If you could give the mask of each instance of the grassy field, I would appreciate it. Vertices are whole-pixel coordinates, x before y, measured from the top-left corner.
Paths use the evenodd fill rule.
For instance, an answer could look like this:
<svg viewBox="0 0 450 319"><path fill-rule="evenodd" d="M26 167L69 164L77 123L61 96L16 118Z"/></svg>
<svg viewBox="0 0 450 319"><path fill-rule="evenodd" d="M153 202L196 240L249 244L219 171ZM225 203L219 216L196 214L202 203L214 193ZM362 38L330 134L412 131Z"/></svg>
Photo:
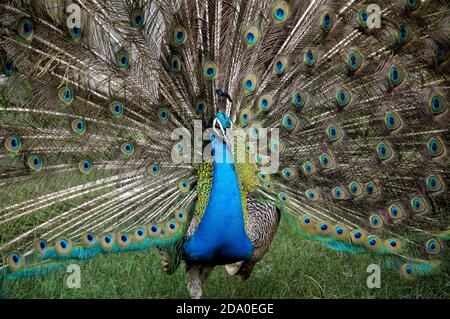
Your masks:
<svg viewBox="0 0 450 319"><path fill-rule="evenodd" d="M329 250L317 243L299 238L289 233L286 221L283 221L271 249L263 261L257 265L251 278L245 282L238 278L231 278L226 273L224 267L218 267L204 286L204 298L446 298L450 298L450 279L448 273L429 278L422 278L414 282L407 282L400 279L397 271L382 269L380 289L368 289L366 283L367 276L366 267L376 260L369 256L340 254ZM186 279L183 264L173 276L166 276L161 267L159 254L154 250L148 252L103 256L80 264L82 273L81 289L70 289L65 286L65 273L57 273L50 276L8 283L3 291L6 298L189 298L186 288Z"/></svg>

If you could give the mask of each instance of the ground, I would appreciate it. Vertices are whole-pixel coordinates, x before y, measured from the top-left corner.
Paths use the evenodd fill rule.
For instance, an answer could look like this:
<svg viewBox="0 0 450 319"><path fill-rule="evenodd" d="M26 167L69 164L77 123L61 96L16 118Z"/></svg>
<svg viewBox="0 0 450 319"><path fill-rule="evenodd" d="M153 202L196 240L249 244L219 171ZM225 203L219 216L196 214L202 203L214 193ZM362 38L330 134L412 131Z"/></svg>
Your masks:
<svg viewBox="0 0 450 319"><path fill-rule="evenodd" d="M204 290L204 298L446 298L450 298L450 278L447 273L428 278L422 278L414 282L408 282L400 279L397 271L381 269L381 289L367 289L366 279L370 275L366 272L367 266L375 262L374 257L362 255L350 255L334 252L315 242L300 238L289 232L285 220L283 220L273 244L265 259L257 265L251 278L245 282L238 278L230 278L226 273L224 267L217 268L206 284ZM159 255L154 249L147 252L102 256L90 261L81 263L81 289L70 289L66 287L65 273L57 273L50 276L8 283L3 292L5 297L12 298L189 298L186 288L186 278L183 264L173 276L167 276L162 269Z"/></svg>

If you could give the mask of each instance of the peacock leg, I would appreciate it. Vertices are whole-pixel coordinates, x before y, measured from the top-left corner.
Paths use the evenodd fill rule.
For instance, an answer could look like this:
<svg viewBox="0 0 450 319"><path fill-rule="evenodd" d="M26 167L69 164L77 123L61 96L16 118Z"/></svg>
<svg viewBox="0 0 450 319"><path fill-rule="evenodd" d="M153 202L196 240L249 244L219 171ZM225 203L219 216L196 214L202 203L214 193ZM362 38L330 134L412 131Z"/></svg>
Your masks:
<svg viewBox="0 0 450 319"><path fill-rule="evenodd" d="M201 299L202 295L202 287L201 270L201 266L192 264L186 263L186 270L188 277L188 282L187 287L189 294L192 299Z"/></svg>

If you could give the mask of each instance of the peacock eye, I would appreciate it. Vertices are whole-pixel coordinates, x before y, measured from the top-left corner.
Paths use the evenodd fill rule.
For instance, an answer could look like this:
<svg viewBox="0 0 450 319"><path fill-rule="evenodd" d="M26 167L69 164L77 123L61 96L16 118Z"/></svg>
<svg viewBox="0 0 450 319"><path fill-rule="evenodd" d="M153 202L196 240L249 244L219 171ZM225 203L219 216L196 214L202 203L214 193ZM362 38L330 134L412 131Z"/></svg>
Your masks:
<svg viewBox="0 0 450 319"><path fill-rule="evenodd" d="M186 179L181 179L178 183L178 187L181 193L186 193L190 191L190 184L188 180Z"/></svg>
<svg viewBox="0 0 450 319"><path fill-rule="evenodd" d="M74 98L74 94L72 88L68 87L64 87L60 89L58 93L59 100L62 102L63 106L68 106L73 102Z"/></svg>
<svg viewBox="0 0 450 319"><path fill-rule="evenodd" d="M183 210L181 210L175 213L175 218L178 222L182 224L186 222L187 220L187 216L188 216L186 212Z"/></svg>
<svg viewBox="0 0 450 319"><path fill-rule="evenodd" d="M309 200L313 202L317 201L319 198L318 192L317 191L313 189L310 189L306 191L306 195Z"/></svg>
<svg viewBox="0 0 450 319"><path fill-rule="evenodd" d="M381 240L377 237L372 235L367 237L366 242L367 247L371 250L377 250L380 248L381 244Z"/></svg>
<svg viewBox="0 0 450 319"><path fill-rule="evenodd" d="M386 161L392 159L394 155L394 153L389 143L387 142L381 142L377 145L376 150L378 158L382 161Z"/></svg>
<svg viewBox="0 0 450 319"><path fill-rule="evenodd" d="M158 110L158 116L159 120L163 123L168 122L170 118L170 113L167 107L163 107Z"/></svg>
<svg viewBox="0 0 450 319"><path fill-rule="evenodd" d="M3 67L3 71L6 76L8 76L8 77L13 75L15 70L14 63L10 60L6 60Z"/></svg>
<svg viewBox="0 0 450 319"><path fill-rule="evenodd" d="M328 153L324 153L320 155L319 160L322 167L322 168L326 169L330 169L334 167L334 161L333 157L329 154Z"/></svg>
<svg viewBox="0 0 450 319"><path fill-rule="evenodd" d="M295 179L296 177L296 171L295 173L294 169L287 167L289 168L285 168L282 170L282 174L283 178L289 181L291 181Z"/></svg>
<svg viewBox="0 0 450 319"><path fill-rule="evenodd" d="M333 188L332 192L334 199L338 200L342 200L345 199L346 195L346 193L344 189L342 187L338 186Z"/></svg>
<svg viewBox="0 0 450 319"><path fill-rule="evenodd" d="M70 253L72 246L71 242L67 239L63 238L58 240L57 241L55 245L56 252L61 256L65 256Z"/></svg>
<svg viewBox="0 0 450 319"><path fill-rule="evenodd" d="M275 61L273 68L273 73L277 75L280 75L284 73L287 67L288 61L286 57L284 56L279 56Z"/></svg>
<svg viewBox="0 0 450 319"><path fill-rule="evenodd" d="M243 36L244 41L248 47L252 47L256 45L258 42L260 38L261 34L259 28L258 28L255 26L250 26L245 29Z"/></svg>
<svg viewBox="0 0 450 319"><path fill-rule="evenodd" d="M365 9L361 9L358 14L358 19L357 17L358 23L359 23L361 27L366 28L368 27L368 15L366 10Z"/></svg>
<svg viewBox="0 0 450 319"><path fill-rule="evenodd" d="M399 44L403 45L408 43L411 41L412 37L412 31L410 27L406 25L401 25L398 27L398 31L397 36Z"/></svg>
<svg viewBox="0 0 450 319"><path fill-rule="evenodd" d="M301 90L296 90L298 91L295 91L292 98L292 102L296 109L301 110L305 105L308 99L308 96L305 92Z"/></svg>
<svg viewBox="0 0 450 319"><path fill-rule="evenodd" d="M421 4L421 0L404 0L404 5L407 10L412 12L413 11L417 10L419 8Z"/></svg>
<svg viewBox="0 0 450 319"><path fill-rule="evenodd" d="M268 181L264 184L264 189L269 192L273 192L274 191L273 188L274 188L272 182Z"/></svg>
<svg viewBox="0 0 450 319"><path fill-rule="evenodd" d="M6 138L5 142L5 146L8 151L12 153L18 153L20 150L22 146L22 145L21 141L19 137L15 135L14 135Z"/></svg>
<svg viewBox="0 0 450 319"><path fill-rule="evenodd" d="M436 158L442 156L445 152L445 147L440 137L433 137L428 141L427 146L429 154L434 158Z"/></svg>
<svg viewBox="0 0 450 319"><path fill-rule="evenodd" d="M342 137L343 136L342 131L337 125L331 125L327 128L326 133L326 135L330 142L335 142L339 141Z"/></svg>
<svg viewBox="0 0 450 319"><path fill-rule="evenodd" d="M242 86L245 93L251 93L255 91L256 89L257 83L257 79L255 75L253 74L249 74L245 76L242 81Z"/></svg>
<svg viewBox="0 0 450 319"><path fill-rule="evenodd" d="M297 127L298 123L298 119L294 114L290 113L286 113L283 117L282 119L282 123L285 128L290 131L294 130Z"/></svg>
<svg viewBox="0 0 450 319"><path fill-rule="evenodd" d="M73 132L74 132L79 135L81 135L85 133L87 128L86 121L81 119L76 119L72 121L71 125Z"/></svg>
<svg viewBox="0 0 450 319"><path fill-rule="evenodd" d="M118 101L114 101L110 103L110 110L114 117L118 117L117 118L122 116L124 111L124 107L122 103Z"/></svg>
<svg viewBox="0 0 450 319"><path fill-rule="evenodd" d="M74 27L69 29L69 31L71 38L75 40L75 39L79 39L81 37L82 33L81 28L76 26Z"/></svg>
<svg viewBox="0 0 450 319"><path fill-rule="evenodd" d="M188 36L187 30L182 26L176 26L173 31L173 39L174 43L178 45L182 45L186 43Z"/></svg>
<svg viewBox="0 0 450 319"><path fill-rule="evenodd" d="M271 95L270 94L266 94L266 95L261 96L258 102L258 107L260 110L265 112L269 110L271 107L273 103L273 99Z"/></svg>
<svg viewBox="0 0 450 319"><path fill-rule="evenodd" d="M86 246L90 247L94 246L97 242L97 239L95 235L91 233L85 233L82 238L83 242Z"/></svg>
<svg viewBox="0 0 450 319"><path fill-rule="evenodd" d="M252 121L253 117L253 113L252 113L251 109L246 108L242 110L240 114L240 121L243 125L247 125L248 124Z"/></svg>
<svg viewBox="0 0 450 319"><path fill-rule="evenodd" d="M435 239L429 239L425 244L425 248L427 253L431 255L436 255L440 253L442 249L442 247L439 241Z"/></svg>
<svg viewBox="0 0 450 319"><path fill-rule="evenodd" d="M285 193L283 192L278 194L278 198L281 202L285 203L289 203L289 196Z"/></svg>
<svg viewBox="0 0 450 319"><path fill-rule="evenodd" d="M311 67L311 66L315 65L318 59L318 52L316 49L312 48L307 48L304 54L304 64Z"/></svg>
<svg viewBox="0 0 450 319"><path fill-rule="evenodd" d="M202 98L197 98L195 102L195 107L197 114L199 114L200 115L205 113L206 111L206 103L204 99Z"/></svg>
<svg viewBox="0 0 450 319"><path fill-rule="evenodd" d="M352 196L357 197L361 196L363 193L363 189L360 183L354 181L349 184L348 187L352 195Z"/></svg>
<svg viewBox="0 0 450 319"><path fill-rule="evenodd" d="M89 175L92 171L92 165L90 161L88 160L84 160L79 162L79 168L82 173L86 175Z"/></svg>
<svg viewBox="0 0 450 319"><path fill-rule="evenodd" d="M393 64L389 69L388 78L390 83L392 87L396 87L403 83L405 79L405 73L404 69L400 66L396 64Z"/></svg>
<svg viewBox="0 0 450 319"><path fill-rule="evenodd" d="M41 171L44 165L42 157L39 155L33 155L28 158L28 165L33 171L37 172Z"/></svg>
<svg viewBox="0 0 450 319"><path fill-rule="evenodd" d="M7 262L8 266L11 271L16 271L20 269L23 265L24 261L22 256L19 252L15 251L11 252L10 252L7 257Z"/></svg>
<svg viewBox="0 0 450 319"><path fill-rule="evenodd" d="M174 73L179 73L181 72L182 64L181 59L176 55L172 55L170 59L170 71Z"/></svg>
<svg viewBox="0 0 450 319"><path fill-rule="evenodd" d="M429 108L432 114L435 115L439 115L444 113L447 109L447 104L445 98L441 95L437 93L436 93L431 96L429 103Z"/></svg>
<svg viewBox="0 0 450 319"><path fill-rule="evenodd" d="M413 212L417 214L426 213L428 209L428 206L425 200L422 196L416 195L418 196L414 196L410 201L411 208Z"/></svg>
<svg viewBox="0 0 450 319"><path fill-rule="evenodd" d="M388 211L390 217L395 220L401 219L403 216L403 210L400 205L396 204L393 204L389 206Z"/></svg>
<svg viewBox="0 0 450 319"><path fill-rule="evenodd" d="M111 250L114 245L115 241L115 236L114 236L110 234L104 234L101 238L100 243L101 247L106 251L107 251Z"/></svg>
<svg viewBox="0 0 450 319"><path fill-rule="evenodd" d="M338 89L336 93L336 100L339 106L342 107L348 106L351 102L352 100L352 96L350 92L347 88L343 87L342 87Z"/></svg>
<svg viewBox="0 0 450 319"><path fill-rule="evenodd" d="M131 20L131 26L136 29L139 29L143 27L145 19L145 12L140 8L135 8L132 12L130 22Z"/></svg>
<svg viewBox="0 0 450 319"><path fill-rule="evenodd" d="M120 50L116 55L116 64L120 69L124 70L129 68L130 66L130 57L128 52L124 50Z"/></svg>
<svg viewBox="0 0 450 319"><path fill-rule="evenodd" d="M384 121L387 128L388 129L392 131L395 131L401 128L402 124L402 122L401 118L398 113L394 112L388 112L385 117Z"/></svg>
<svg viewBox="0 0 450 319"><path fill-rule="evenodd" d="M347 60L346 58L347 64L347 66L350 72L355 72L359 70L361 68L362 64L363 58L360 52L356 50L351 50L347 55Z"/></svg>
<svg viewBox="0 0 450 319"><path fill-rule="evenodd" d="M439 42L435 42L433 48L434 52L434 56L436 59L438 63L442 62L446 60L448 56L448 48L446 48L443 44Z"/></svg>
<svg viewBox="0 0 450 319"><path fill-rule="evenodd" d="M34 31L34 26L33 21L28 18L24 18L19 21L18 30L18 34L20 38L27 42L29 42L33 39Z"/></svg>
<svg viewBox="0 0 450 319"><path fill-rule="evenodd" d="M373 182L368 182L370 183L367 183L365 188L366 190L366 194L369 196L373 196L377 195L378 191L378 189L377 185Z"/></svg>
<svg viewBox="0 0 450 319"><path fill-rule="evenodd" d="M159 164L155 163L149 166L148 170L151 175L157 177L155 176L159 176L161 172L160 173L160 168Z"/></svg>
<svg viewBox="0 0 450 319"><path fill-rule="evenodd" d="M370 226L373 228L381 228L383 226L383 222L381 216L377 214L374 214L369 217Z"/></svg>
<svg viewBox="0 0 450 319"><path fill-rule="evenodd" d="M134 154L135 150L135 148L133 144L126 142L121 145L121 150L122 154L126 156L130 156Z"/></svg>
<svg viewBox="0 0 450 319"><path fill-rule="evenodd" d="M442 179L440 176L434 174L430 175L429 175L426 180L427 184L427 190L433 193L437 193L443 190L444 186L444 184Z"/></svg>
<svg viewBox="0 0 450 319"><path fill-rule="evenodd" d="M289 4L285 1L277 1L272 5L271 12L271 16L272 20L276 23L282 23L286 21L290 14L290 9Z"/></svg>
<svg viewBox="0 0 450 319"><path fill-rule="evenodd" d="M217 65L213 62L211 61L209 61L205 63L203 67L203 77L208 80L211 80L216 78L218 74L219 70Z"/></svg>
<svg viewBox="0 0 450 319"><path fill-rule="evenodd" d="M311 161L307 161L302 164L302 170L304 175L308 176L314 174L316 169L315 165Z"/></svg>
<svg viewBox="0 0 450 319"><path fill-rule="evenodd" d="M156 225L151 225L149 228L149 235L153 237L153 236L157 235L160 231L159 227Z"/></svg>
<svg viewBox="0 0 450 319"><path fill-rule="evenodd" d="M43 254L47 251L48 245L46 241L41 239L36 241L35 249L38 253L42 255Z"/></svg>
<svg viewBox="0 0 450 319"><path fill-rule="evenodd" d="M336 22L336 14L333 12L329 11L325 11L321 14L320 19L320 26L324 32L328 32L332 30Z"/></svg>
<svg viewBox="0 0 450 319"><path fill-rule="evenodd" d="M169 221L166 225L166 228L169 233L173 234L177 232L179 228L178 224L175 220L171 220L173 221Z"/></svg>

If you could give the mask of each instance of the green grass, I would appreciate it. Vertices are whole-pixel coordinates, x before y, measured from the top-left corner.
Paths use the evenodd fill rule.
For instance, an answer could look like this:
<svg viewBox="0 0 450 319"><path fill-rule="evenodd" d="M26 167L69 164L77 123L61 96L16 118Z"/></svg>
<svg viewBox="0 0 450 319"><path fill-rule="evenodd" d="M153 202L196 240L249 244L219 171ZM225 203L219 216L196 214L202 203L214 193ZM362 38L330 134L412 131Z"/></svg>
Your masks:
<svg viewBox="0 0 450 319"><path fill-rule="evenodd" d="M367 276L366 267L377 260L373 257L365 255L354 255L340 254L330 250L315 242L302 239L288 232L287 222L283 220L273 244L268 254L256 267L252 277L247 281L227 276L224 267L217 267L204 287L204 298L446 298L450 298L450 281L447 273L427 278L421 278L414 282L403 281L396 271L381 268L381 289L368 289L366 283ZM91 261L80 263L82 280L80 289L70 289L65 286L65 273L57 273L49 276L8 283L4 292L6 298L189 298L186 288L186 277L183 264L173 276L167 276L162 270L159 254L154 250L146 252L101 256Z"/></svg>

